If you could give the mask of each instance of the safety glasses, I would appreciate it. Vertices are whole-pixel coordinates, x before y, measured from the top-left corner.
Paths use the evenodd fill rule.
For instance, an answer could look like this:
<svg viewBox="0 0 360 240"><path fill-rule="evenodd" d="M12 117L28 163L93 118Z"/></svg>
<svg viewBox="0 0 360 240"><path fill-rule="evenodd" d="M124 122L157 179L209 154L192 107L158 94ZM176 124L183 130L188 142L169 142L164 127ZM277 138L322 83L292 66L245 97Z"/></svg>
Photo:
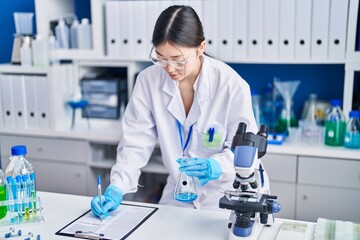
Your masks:
<svg viewBox="0 0 360 240"><path fill-rule="evenodd" d="M149 57L149 58L153 64L160 66L160 67L164 68L169 64L175 68L183 68L188 62L195 53L195 50L186 60L178 61L166 60L162 59L158 59L156 55L156 52L154 51L155 47L153 46L150 52Z"/></svg>

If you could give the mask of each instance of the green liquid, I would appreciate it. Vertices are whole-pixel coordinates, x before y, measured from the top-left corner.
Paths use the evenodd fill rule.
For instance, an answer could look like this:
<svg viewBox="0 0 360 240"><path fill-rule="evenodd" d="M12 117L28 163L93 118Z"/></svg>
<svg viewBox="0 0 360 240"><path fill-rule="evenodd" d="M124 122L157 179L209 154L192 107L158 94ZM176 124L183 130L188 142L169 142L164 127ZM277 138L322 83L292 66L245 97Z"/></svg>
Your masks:
<svg viewBox="0 0 360 240"><path fill-rule="evenodd" d="M325 144L331 146L343 146L344 144L344 139L346 127L346 123L345 122L325 121Z"/></svg>
<svg viewBox="0 0 360 240"><path fill-rule="evenodd" d="M286 133L288 136L288 130L287 132L288 126L288 120L284 118L279 118L281 119L278 119L275 129L276 132L279 133ZM290 120L290 127L296 127L298 126L298 122L296 118L295 117L291 117Z"/></svg>
<svg viewBox="0 0 360 240"><path fill-rule="evenodd" d="M6 200L6 187L4 186L0 186L0 200L2 201ZM0 219L4 218L6 216L7 212L7 206L1 206L0 209Z"/></svg>

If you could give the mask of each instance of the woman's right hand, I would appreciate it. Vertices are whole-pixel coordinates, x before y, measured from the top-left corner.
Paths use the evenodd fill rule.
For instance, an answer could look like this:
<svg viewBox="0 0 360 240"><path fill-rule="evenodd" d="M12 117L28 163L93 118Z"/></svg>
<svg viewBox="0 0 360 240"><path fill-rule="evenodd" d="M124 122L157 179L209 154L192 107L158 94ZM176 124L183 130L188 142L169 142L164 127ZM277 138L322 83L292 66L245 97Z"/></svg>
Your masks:
<svg viewBox="0 0 360 240"><path fill-rule="evenodd" d="M109 216L110 212L118 208L121 203L123 199L123 191L121 190L117 187L113 185L109 185L111 186L108 186L105 192L101 197L102 203L102 208L100 205L100 196L96 196L92 199L91 204L91 209L94 215L98 217L100 217L100 216L104 219L108 216Z"/></svg>

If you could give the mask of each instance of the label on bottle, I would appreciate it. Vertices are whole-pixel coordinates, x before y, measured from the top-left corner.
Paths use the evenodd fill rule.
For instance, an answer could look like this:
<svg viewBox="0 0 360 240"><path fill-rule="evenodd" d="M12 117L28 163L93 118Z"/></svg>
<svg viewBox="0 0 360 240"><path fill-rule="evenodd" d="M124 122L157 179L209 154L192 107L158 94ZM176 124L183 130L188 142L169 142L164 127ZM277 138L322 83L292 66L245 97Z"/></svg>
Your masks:
<svg viewBox="0 0 360 240"><path fill-rule="evenodd" d="M343 146L346 127L346 123L345 122L329 121L325 121L325 144L331 146Z"/></svg>

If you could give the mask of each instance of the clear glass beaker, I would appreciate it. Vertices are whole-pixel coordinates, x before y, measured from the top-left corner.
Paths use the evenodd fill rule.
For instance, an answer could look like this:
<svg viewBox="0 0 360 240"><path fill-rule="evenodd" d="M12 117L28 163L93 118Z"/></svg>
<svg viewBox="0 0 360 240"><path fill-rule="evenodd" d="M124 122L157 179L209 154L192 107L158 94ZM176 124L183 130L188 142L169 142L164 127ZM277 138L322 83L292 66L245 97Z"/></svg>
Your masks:
<svg viewBox="0 0 360 240"><path fill-rule="evenodd" d="M174 192L174 198L179 201L184 202L191 202L197 199L198 195L196 190L195 185L194 177L189 176L184 173L186 172L179 172L178 177L176 185ZM183 162L188 160L188 158L181 158L180 162Z"/></svg>

